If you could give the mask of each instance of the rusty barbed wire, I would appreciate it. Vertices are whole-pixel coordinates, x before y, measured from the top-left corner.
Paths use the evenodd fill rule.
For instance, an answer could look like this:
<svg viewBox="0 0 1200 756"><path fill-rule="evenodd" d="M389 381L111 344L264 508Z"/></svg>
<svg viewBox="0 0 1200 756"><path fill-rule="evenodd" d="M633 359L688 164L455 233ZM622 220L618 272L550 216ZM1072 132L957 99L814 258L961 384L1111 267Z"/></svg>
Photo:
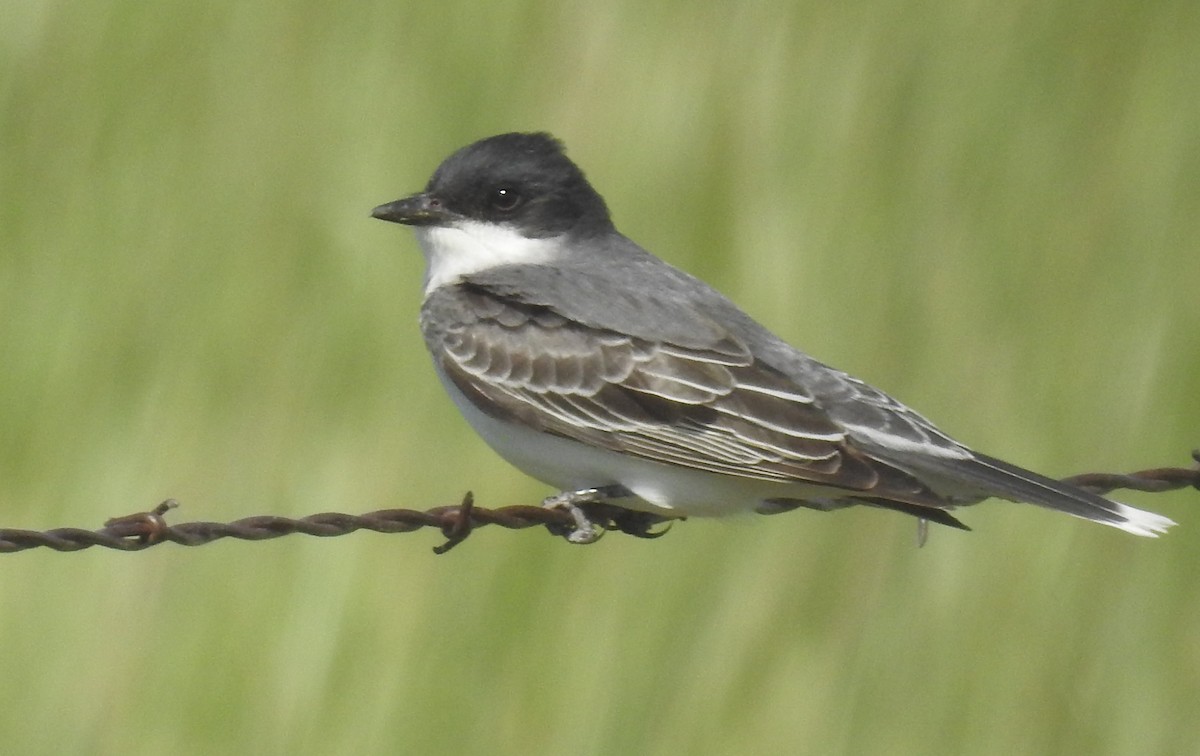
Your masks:
<svg viewBox="0 0 1200 756"><path fill-rule="evenodd" d="M466 539L476 529L490 524L513 530L543 526L555 536L569 537L578 528L578 521L569 511L530 505L518 505L489 509L475 506L473 494L468 492L459 505L437 507L422 511L406 509L387 509L356 515L334 512L320 513L296 519L278 516L254 516L227 523L193 522L170 526L164 516L179 503L170 498L149 511L112 518L99 530L60 528L43 531L0 529L0 553L12 553L41 547L67 553L97 547L123 551L139 551L166 542L195 547L225 538L254 541L271 539L298 533L319 537L342 536L361 530L383 533L403 533L431 527L439 529L447 541L432 550L441 555ZM1197 468L1157 468L1125 474L1089 473L1062 479L1100 495L1123 489L1150 492L1161 492L1191 487L1200 490L1200 449L1192 452ZM643 538L657 538L667 531L654 528L673 519L626 509L604 502L579 505L588 520L603 531L617 531Z"/></svg>
<svg viewBox="0 0 1200 756"><path fill-rule="evenodd" d="M60 528L43 531L0 529L0 553L11 553L36 548L48 548L60 552L77 551L96 546L121 551L139 551L166 542L187 546L198 546L225 538L254 541L271 539L297 533L320 537L340 536L363 530L384 533L404 533L430 527L439 529L447 541L432 550L440 555L454 547L479 527L493 524L510 530L545 526L552 534L566 536L577 528L577 520L566 510L527 505L518 505L489 509L475 506L473 494L468 492L459 505L437 507L422 511L406 509L387 509L356 515L334 512L320 513L296 519L278 516L254 516L227 523L209 522L192 522L171 526L166 523L165 514L180 505L174 499L168 499L149 511L112 518L99 530ZM579 506L591 522L604 530L615 530L645 538L655 538L665 533L652 529L667 519L598 502Z"/></svg>
<svg viewBox="0 0 1200 756"><path fill-rule="evenodd" d="M1115 490L1135 490L1147 492L1160 492L1192 487L1200 491L1200 449L1192 451L1192 457L1198 466L1193 468L1157 468L1126 474L1088 473L1067 477L1062 480L1094 493L1104 495Z"/></svg>

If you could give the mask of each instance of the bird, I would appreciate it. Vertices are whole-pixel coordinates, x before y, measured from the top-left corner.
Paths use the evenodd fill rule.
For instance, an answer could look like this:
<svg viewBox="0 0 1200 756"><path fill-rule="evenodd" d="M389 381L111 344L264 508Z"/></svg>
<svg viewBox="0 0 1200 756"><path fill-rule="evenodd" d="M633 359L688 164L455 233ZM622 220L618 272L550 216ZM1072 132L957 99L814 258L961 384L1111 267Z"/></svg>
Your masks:
<svg viewBox="0 0 1200 756"><path fill-rule="evenodd" d="M888 394L791 346L709 285L658 258L618 231L604 200L554 136L543 132L492 135L461 148L442 161L422 191L372 209L372 217L412 227L426 262L419 325L438 378L465 419L492 449L518 469L560 491L544 504L573 511L580 528L569 539L587 543L597 537L580 511L583 504L602 500L661 521L744 512L771 514L803 508L829 511L860 504L918 517L920 543L929 522L969 530L951 511L992 498L1034 504L1142 536L1157 537L1175 522L970 449Z"/></svg>

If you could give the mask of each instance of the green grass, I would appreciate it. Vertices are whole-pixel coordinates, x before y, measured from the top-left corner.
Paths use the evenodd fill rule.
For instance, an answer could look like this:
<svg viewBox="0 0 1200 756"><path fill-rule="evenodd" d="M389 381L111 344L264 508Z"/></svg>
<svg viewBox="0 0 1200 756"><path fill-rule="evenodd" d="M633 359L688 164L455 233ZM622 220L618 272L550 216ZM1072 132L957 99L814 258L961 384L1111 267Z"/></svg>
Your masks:
<svg viewBox="0 0 1200 756"><path fill-rule="evenodd" d="M0 19L0 527L92 526L174 495L177 521L450 504L472 488L483 506L535 502L548 491L504 465L471 434L436 385L415 326L422 262L409 234L366 217L371 207L419 188L442 157L471 140L507 129L553 130L607 198L622 230L668 260L708 279L793 343L894 393L976 447L1053 475L1183 464L1200 439L1200 16L1192 3L806 3L700 7L683 3L397 3L355 7L310 2L167 4L10 1ZM684 523L653 543L614 536L580 549L533 532L481 531L449 556L433 557L436 533L162 547L141 554L32 552L0 557L0 728L6 753L888 753L1185 753L1200 739L1200 611L1197 493L1125 496L1182 524L1157 543L1033 508L995 502L961 513L976 533L940 531L918 552L910 519L870 510Z"/></svg>

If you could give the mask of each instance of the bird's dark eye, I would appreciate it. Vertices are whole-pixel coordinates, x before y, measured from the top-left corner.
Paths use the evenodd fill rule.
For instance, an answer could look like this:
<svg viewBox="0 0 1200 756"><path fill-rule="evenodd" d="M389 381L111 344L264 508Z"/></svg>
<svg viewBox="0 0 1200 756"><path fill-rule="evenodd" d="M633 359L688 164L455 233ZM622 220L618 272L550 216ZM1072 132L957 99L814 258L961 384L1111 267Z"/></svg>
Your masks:
<svg viewBox="0 0 1200 756"><path fill-rule="evenodd" d="M519 191L515 187L509 186L501 186L490 191L489 198L489 203L492 208L498 211L507 212L514 210L522 201L522 197Z"/></svg>

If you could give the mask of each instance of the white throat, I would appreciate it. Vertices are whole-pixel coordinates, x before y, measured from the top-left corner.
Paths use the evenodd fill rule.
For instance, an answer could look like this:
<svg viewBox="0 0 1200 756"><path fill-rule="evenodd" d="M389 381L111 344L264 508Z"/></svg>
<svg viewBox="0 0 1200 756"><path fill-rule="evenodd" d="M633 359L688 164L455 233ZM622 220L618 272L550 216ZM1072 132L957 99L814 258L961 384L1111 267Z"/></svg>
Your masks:
<svg viewBox="0 0 1200 756"><path fill-rule="evenodd" d="M529 263L546 263L557 257L561 249L560 237L528 238L512 227L463 219L452 226L433 226L415 227L414 232L425 256L427 264L424 290L426 294L442 286L456 283L466 276L495 266Z"/></svg>

